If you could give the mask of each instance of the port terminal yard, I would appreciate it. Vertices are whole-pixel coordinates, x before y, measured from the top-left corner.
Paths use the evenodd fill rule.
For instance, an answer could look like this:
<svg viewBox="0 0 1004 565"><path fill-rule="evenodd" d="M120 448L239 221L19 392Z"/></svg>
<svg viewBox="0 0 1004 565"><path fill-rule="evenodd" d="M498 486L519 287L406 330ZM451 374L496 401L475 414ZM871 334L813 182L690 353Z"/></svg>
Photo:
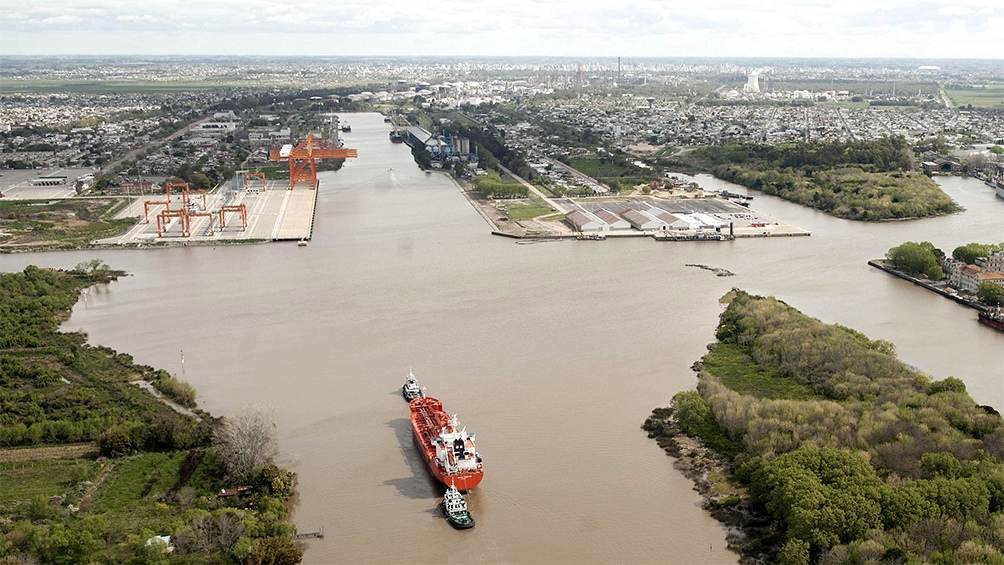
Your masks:
<svg viewBox="0 0 1004 565"><path fill-rule="evenodd" d="M219 242L307 240L311 237L318 190L300 185L294 189L288 189L288 181L264 181L244 184L232 183L230 187L185 202L180 195L171 194L168 206L165 194L158 194L134 197L128 206L118 213L119 218L137 218L137 224L123 235L95 241L99 245L134 245L164 243L208 243ZM179 213L171 213L186 207L191 213L187 220Z"/></svg>

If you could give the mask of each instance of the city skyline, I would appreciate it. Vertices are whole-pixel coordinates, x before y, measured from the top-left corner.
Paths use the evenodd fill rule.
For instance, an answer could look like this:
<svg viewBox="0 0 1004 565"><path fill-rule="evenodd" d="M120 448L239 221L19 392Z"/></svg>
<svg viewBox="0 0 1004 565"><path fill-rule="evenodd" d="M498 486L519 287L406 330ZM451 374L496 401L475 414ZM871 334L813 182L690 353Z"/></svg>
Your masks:
<svg viewBox="0 0 1004 565"><path fill-rule="evenodd" d="M285 5L255 0L218 0L195 3L180 3L158 0L143 2L57 0L6 6L0 22L0 55L196 55L497 56L646 57L854 57L940 59L953 58L1001 59L999 30L1004 28L1004 11L991 0L886 2L881 5L858 1L785 0L769 4L754 1L689 3L677 1L639 1L618 5L591 0L580 2L566 0L462 2L431 6L399 0L376 3L348 0L334 4L309 0Z"/></svg>

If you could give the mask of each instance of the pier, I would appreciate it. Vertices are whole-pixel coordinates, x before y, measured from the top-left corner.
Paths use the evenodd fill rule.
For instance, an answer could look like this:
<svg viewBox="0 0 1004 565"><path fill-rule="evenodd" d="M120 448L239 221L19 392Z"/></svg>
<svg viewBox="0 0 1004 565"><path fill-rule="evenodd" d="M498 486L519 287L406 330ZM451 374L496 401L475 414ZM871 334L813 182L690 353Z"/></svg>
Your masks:
<svg viewBox="0 0 1004 565"><path fill-rule="evenodd" d="M293 534L292 539L295 540L299 540L304 539L315 538L324 539L324 533L323 526L321 526L318 531L314 532Z"/></svg>

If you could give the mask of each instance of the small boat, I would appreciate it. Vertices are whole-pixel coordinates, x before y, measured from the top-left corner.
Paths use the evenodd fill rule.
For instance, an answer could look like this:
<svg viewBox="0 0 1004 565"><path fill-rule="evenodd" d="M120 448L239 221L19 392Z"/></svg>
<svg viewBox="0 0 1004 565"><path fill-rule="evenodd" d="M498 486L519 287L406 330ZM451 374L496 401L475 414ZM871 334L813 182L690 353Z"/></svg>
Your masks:
<svg viewBox="0 0 1004 565"><path fill-rule="evenodd" d="M307 241L304 239L302 239L298 241L298 246L304 247L307 246Z"/></svg>
<svg viewBox="0 0 1004 565"><path fill-rule="evenodd" d="M402 389L403 397L409 402L414 399L419 397L421 394L421 390L411 370L410 370Z"/></svg>
<svg viewBox="0 0 1004 565"><path fill-rule="evenodd" d="M475 523L467 508L466 502L462 494L451 484L446 490L441 507L443 514L452 526L457 529L468 529L473 527Z"/></svg>

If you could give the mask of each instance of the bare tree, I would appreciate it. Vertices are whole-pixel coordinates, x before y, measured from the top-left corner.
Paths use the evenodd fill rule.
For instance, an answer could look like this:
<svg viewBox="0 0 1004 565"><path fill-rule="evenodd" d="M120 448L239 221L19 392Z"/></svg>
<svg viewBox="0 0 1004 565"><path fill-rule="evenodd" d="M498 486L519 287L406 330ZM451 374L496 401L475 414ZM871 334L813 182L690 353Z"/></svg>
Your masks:
<svg viewBox="0 0 1004 565"><path fill-rule="evenodd" d="M220 453L228 473L235 478L246 480L259 468L269 463L274 455L278 454L278 442L276 426L272 416L272 409L256 404L247 404L235 410L221 421L214 432L213 442Z"/></svg>

